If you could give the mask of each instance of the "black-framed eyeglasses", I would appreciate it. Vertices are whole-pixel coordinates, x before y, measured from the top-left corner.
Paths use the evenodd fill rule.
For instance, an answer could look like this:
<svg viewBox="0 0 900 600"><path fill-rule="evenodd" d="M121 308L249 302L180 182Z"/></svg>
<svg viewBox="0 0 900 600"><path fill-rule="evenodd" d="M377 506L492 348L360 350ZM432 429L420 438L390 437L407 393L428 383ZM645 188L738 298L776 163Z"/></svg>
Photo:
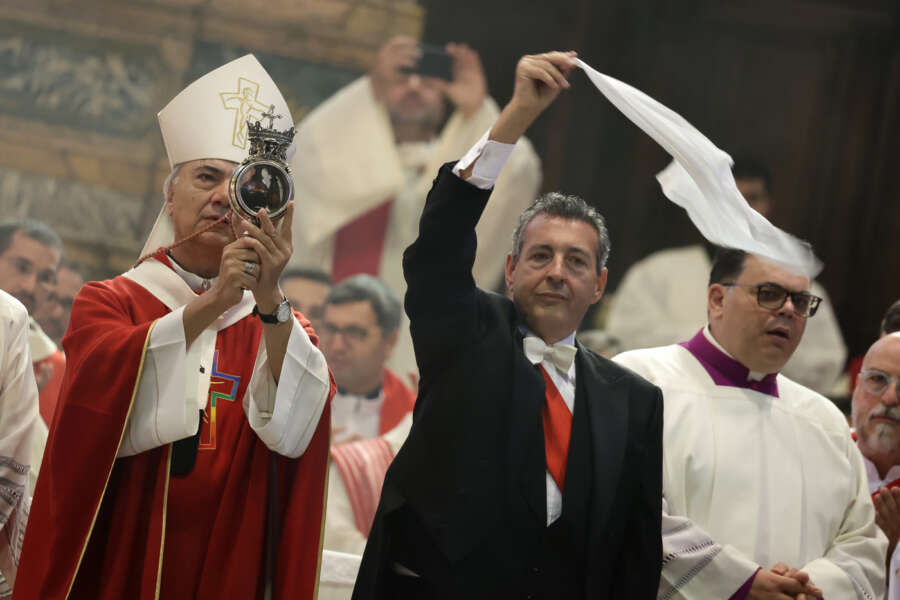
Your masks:
<svg viewBox="0 0 900 600"><path fill-rule="evenodd" d="M823 299L808 292L793 292L775 283L749 284L743 284L732 282L720 284L726 287L740 286L755 289L758 303L761 307L772 310L777 310L783 307L788 297L790 297L796 314L801 317L807 318L815 315L822 300Z"/></svg>
<svg viewBox="0 0 900 600"><path fill-rule="evenodd" d="M900 401L900 377L894 377L887 373L879 369L867 369L861 371L859 375L862 384L865 390L874 395L881 396L890 386L893 382L895 385L895 393Z"/></svg>

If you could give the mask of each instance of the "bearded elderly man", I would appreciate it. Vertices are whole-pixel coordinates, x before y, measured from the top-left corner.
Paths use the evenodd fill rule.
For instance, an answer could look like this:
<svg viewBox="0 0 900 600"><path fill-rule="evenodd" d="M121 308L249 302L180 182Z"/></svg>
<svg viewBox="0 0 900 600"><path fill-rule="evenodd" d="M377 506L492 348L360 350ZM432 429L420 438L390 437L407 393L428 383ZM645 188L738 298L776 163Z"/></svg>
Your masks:
<svg viewBox="0 0 900 600"><path fill-rule="evenodd" d="M720 251L713 264L707 295L708 326L682 344L625 353L613 359L661 387L665 396L663 486L663 543L665 556L659 597L693 599L824 598L871 600L883 594L885 538L876 526L862 458L852 441L844 417L828 399L778 374L799 343L808 319L814 316L820 299L808 293L810 281L752 254L730 249Z"/></svg>
<svg viewBox="0 0 900 600"><path fill-rule="evenodd" d="M873 344L864 357L862 367L852 398L852 417L859 448L864 457L869 483L869 489L873 496L876 513L876 521L888 538L889 543L886 563L888 584L887 598L893 600L900 599L900 557L896 550L900 529L900 333L891 333L885 335Z"/></svg>
<svg viewBox="0 0 900 600"><path fill-rule="evenodd" d="M476 224L486 207L494 180L517 139L568 83L565 77L574 64L574 52L522 57L517 67L513 97L493 127L460 162L442 167L421 216L418 239L403 254L408 289L405 301L421 376L412 432L389 468L355 588L353 598L550 598L647 599L655 597L661 561L660 531L661 397L657 388L575 342L575 330L590 305L599 301L605 287L609 237L602 217L581 199L556 193L536 200L520 217L504 272L511 299L477 289L472 274L476 245Z"/></svg>
<svg viewBox="0 0 900 600"><path fill-rule="evenodd" d="M314 598L320 543L328 446L329 399L334 387L307 320L290 311L276 283L291 254L291 207L279 231L263 210L258 212L259 226L233 217L228 223L228 182L236 163L246 157L246 122L237 117L260 117L258 106L238 106L230 100L254 94L284 116L290 113L276 85L250 54L218 69L191 84L160 112L159 120L173 170L164 187L165 203L146 245L146 260L120 277L86 285L76 298L64 344L69 363L33 508L14 595L15 599L119 598L264 598Z"/></svg>

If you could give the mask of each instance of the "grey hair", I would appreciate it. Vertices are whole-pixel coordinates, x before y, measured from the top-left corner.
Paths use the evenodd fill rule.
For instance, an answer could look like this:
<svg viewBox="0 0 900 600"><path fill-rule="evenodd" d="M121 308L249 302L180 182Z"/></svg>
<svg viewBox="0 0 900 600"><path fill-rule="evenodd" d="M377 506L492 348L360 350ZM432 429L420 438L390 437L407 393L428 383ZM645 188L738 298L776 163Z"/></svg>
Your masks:
<svg viewBox="0 0 900 600"><path fill-rule="evenodd" d="M534 218L543 214L550 216L585 222L592 226L598 235L598 243L596 251L597 262L596 269L599 274L606 265L610 251L610 240L609 233L602 215L578 196L564 194L557 192L550 192L539 197L526 209L520 214L517 226L512 236L512 253L513 261L517 262L520 256L524 241L524 233L527 227Z"/></svg>
<svg viewBox="0 0 900 600"><path fill-rule="evenodd" d="M171 187L178 179L183 162L175 165L165 179L163 183L163 198L167 201Z"/></svg>
<svg viewBox="0 0 900 600"><path fill-rule="evenodd" d="M385 335L389 335L398 329L401 317L402 305L397 295L381 280L370 275L360 274L342 281L331 289L325 301L324 306L342 304L361 301L368 301L373 309L379 326Z"/></svg>
<svg viewBox="0 0 900 600"><path fill-rule="evenodd" d="M45 246L57 249L63 251L63 245L60 237L51 227L41 221L25 218L23 219L6 220L0 223L0 254L4 254L11 244L13 236L20 231L26 236L36 241Z"/></svg>

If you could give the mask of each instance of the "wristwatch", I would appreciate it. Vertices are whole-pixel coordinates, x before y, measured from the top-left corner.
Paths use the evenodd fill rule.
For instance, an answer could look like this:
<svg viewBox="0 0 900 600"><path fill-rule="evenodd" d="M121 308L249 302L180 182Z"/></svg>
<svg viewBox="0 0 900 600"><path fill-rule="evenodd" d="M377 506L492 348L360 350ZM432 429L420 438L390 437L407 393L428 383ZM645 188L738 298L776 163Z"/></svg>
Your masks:
<svg viewBox="0 0 900 600"><path fill-rule="evenodd" d="M277 306L272 314L264 314L259 311L258 306L254 306L252 313L252 316L258 316L262 322L272 324L278 324L286 322L292 317L291 305L285 296L282 301L278 306Z"/></svg>

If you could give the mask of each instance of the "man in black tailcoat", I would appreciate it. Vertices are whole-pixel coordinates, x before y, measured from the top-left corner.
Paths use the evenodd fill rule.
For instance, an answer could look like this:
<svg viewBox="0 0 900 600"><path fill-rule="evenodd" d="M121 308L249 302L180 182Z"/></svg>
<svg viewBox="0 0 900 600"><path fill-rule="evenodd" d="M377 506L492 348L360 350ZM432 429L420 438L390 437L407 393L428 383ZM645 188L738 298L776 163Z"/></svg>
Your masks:
<svg viewBox="0 0 900 600"><path fill-rule="evenodd" d="M405 301L421 377L412 432L388 471L354 593L354 599L451 598L574 598L648 600L656 597L661 565L661 459L662 397L658 388L578 344L573 335L588 308L600 299L606 282L609 239L602 217L581 199L560 194L544 195L522 214L506 264L506 281L513 300L477 289L471 274L476 248L475 225L486 206L494 180L517 139L568 84L566 77L574 64L574 53L557 52L523 57L517 65L514 95L491 130L461 161L443 166L426 201L418 238L404 253L404 273L409 286Z"/></svg>

